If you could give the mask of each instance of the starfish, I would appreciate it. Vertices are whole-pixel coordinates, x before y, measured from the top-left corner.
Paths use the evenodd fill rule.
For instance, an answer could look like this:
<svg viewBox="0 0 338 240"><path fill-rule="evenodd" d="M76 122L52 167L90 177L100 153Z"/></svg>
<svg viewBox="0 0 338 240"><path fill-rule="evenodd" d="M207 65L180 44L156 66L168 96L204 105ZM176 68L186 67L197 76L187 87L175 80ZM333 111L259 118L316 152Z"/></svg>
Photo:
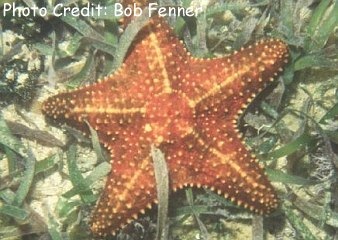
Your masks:
<svg viewBox="0 0 338 240"><path fill-rule="evenodd" d="M145 27L140 30L119 70L94 84L48 98L43 104L42 109L45 115L59 122L66 123L88 133L86 121L97 131L101 143L110 153L112 170L108 177L105 188L98 202L91 221L91 231L101 236L114 235L119 230L157 202L157 197L154 172L150 151L152 144L164 153L169 171L170 188L173 192L187 186L209 188L240 206L259 214L268 214L278 207L277 195L255 156L247 149L237 126L239 116L256 95L283 70L289 55L287 47L282 41L275 39L263 40L224 57L207 59L197 59L190 55L163 19L157 16L151 18Z"/></svg>

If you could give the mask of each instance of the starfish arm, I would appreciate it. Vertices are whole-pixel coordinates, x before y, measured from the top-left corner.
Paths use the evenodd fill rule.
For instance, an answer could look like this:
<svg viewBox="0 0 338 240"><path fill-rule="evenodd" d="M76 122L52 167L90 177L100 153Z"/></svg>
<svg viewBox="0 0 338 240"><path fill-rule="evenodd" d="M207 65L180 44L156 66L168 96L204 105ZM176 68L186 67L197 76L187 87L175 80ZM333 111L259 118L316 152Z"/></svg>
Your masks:
<svg viewBox="0 0 338 240"><path fill-rule="evenodd" d="M82 131L88 134L88 127L85 122L86 121L105 138L106 136L113 135L118 135L123 129L123 127L131 122L137 121L143 117L145 110L143 101L138 102L136 98L128 98L126 94L128 87L124 84L115 79L115 81L110 78L109 79L74 91L61 93L55 96L50 97L43 103L42 110L45 115L61 123L65 123ZM104 143L107 141L103 140L100 142Z"/></svg>
<svg viewBox="0 0 338 240"><path fill-rule="evenodd" d="M281 41L277 39L266 39L235 52L231 55L227 57L211 59L203 59L191 58L186 64L189 68L183 66L183 70L181 74L183 77L180 82L176 84L179 91L184 92L190 100L190 104L193 108L206 99L211 98L219 92L231 99L232 96L244 98L253 98L252 94L256 93L262 90L266 84L274 79L282 69L288 60L288 50L286 45Z"/></svg>
<svg viewBox="0 0 338 240"><path fill-rule="evenodd" d="M140 213L144 213L146 208L151 208L152 204L157 202L155 180L152 162L150 155L150 144L146 143L142 144L132 131L124 134L127 140L120 140L109 146L111 157L112 171L108 177L105 188L101 196L93 213L91 221L91 229L93 233L102 236L115 235L116 231L122 228L133 220L137 218Z"/></svg>
<svg viewBox="0 0 338 240"><path fill-rule="evenodd" d="M207 144L196 132L194 134L172 144L162 146L164 153L165 151L170 170L171 188L175 191L186 186L203 187L209 188L229 199L236 204L244 207L254 212L262 214L269 213L277 207L277 197L272 187L257 160L244 148L242 142L233 140L228 146L226 150Z"/></svg>
<svg viewBox="0 0 338 240"><path fill-rule="evenodd" d="M190 57L190 53L187 52L181 40L178 40L171 29L162 17L157 16L150 19L148 23L138 34L136 38L137 39L132 45L125 61L125 65L129 66L129 69L137 73L144 83L145 87L148 88L148 93L152 92L171 93L173 89L172 83L173 79L177 79L181 76L172 73L179 73L182 62L186 62ZM138 82L140 85L140 80Z"/></svg>
<svg viewBox="0 0 338 240"><path fill-rule="evenodd" d="M254 155L250 154L245 147L245 143L241 139L241 135L238 130L236 121L238 114L243 104L243 100L237 99L237 101L233 100L229 103L226 97L221 94L218 94L211 100L206 101L197 108L198 115L195 120L195 131L202 144L207 146L213 165L210 169L211 173L217 169L226 169L226 173L216 175L228 178L222 180L234 184L221 187L220 185L222 181L216 181L215 187L221 190L222 193L228 194L224 187L231 189L236 192L241 192L238 196L229 193L229 197L248 208L259 213L270 213L277 205L277 199L273 189L267 178L264 174L262 169L257 162Z"/></svg>

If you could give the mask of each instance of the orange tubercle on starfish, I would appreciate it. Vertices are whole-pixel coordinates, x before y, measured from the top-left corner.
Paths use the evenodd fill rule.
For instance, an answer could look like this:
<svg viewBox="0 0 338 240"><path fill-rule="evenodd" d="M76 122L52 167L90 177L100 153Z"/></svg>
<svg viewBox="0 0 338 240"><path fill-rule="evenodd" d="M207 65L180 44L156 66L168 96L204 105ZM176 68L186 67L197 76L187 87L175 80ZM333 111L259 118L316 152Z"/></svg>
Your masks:
<svg viewBox="0 0 338 240"><path fill-rule="evenodd" d="M151 146L155 145L164 153L169 170L170 188L175 191L188 185L209 188L229 199L235 203L257 214L267 214L278 208L277 195L256 159L246 148L237 129L237 120L239 115L260 91L281 72L288 59L288 48L282 41L275 39L264 40L238 51L227 57L211 59L198 59L191 56L162 18L153 17L137 36L121 68L113 74L92 85L51 97L43 103L43 113L60 122L66 123L88 133L85 119L97 131L100 141L110 152L112 169L91 221L91 228L94 233L103 236L113 234L141 214L155 202L157 197L154 173L150 151Z"/></svg>

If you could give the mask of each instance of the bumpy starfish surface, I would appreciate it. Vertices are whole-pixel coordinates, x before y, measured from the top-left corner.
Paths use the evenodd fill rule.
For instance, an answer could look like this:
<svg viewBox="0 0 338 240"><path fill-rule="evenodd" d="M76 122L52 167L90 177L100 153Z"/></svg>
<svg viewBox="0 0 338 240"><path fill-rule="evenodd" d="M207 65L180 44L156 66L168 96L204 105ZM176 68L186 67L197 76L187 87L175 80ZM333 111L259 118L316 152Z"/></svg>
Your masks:
<svg viewBox="0 0 338 240"><path fill-rule="evenodd" d="M150 151L151 146L155 145L164 153L169 170L170 188L175 191L186 186L203 187L209 188L229 199L235 203L256 213L263 214L269 213L277 207L277 199L276 194L255 157L246 148L237 127L237 118L256 95L281 72L288 58L287 46L279 40L272 39L264 40L223 58L207 59L197 59L190 55L162 18L153 17L137 36L123 64L118 71L90 86L86 86L74 91L59 94L49 98L43 103L43 112L48 116L60 122L64 122L88 133L86 120L96 129L100 141L110 152L112 169L92 218L91 228L94 233L103 236L113 234L153 205L157 200L154 172Z"/></svg>

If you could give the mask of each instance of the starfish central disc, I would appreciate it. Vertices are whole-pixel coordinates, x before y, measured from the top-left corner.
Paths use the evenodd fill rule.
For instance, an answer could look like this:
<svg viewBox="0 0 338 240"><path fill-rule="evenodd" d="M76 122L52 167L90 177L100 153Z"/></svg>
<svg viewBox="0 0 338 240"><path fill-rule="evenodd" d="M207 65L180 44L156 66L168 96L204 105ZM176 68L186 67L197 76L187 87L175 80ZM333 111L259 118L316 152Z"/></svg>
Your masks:
<svg viewBox="0 0 338 240"><path fill-rule="evenodd" d="M183 138L189 134L193 132L193 115L194 117L193 108L189 107L189 102L181 95L177 93L163 93L153 98L153 101L149 102L146 106L146 119L148 119L148 123L144 127L144 131L150 133L153 138L154 144L158 145L164 142L168 143L178 138Z"/></svg>

